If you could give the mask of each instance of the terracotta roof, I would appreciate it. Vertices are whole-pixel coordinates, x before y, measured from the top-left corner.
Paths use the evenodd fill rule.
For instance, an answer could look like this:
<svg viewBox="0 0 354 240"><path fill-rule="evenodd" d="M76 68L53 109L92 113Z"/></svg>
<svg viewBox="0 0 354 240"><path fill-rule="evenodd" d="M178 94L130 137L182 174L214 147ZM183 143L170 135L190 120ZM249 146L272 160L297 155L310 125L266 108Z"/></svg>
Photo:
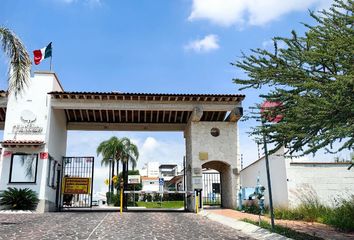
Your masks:
<svg viewBox="0 0 354 240"><path fill-rule="evenodd" d="M31 147L37 147L43 145L44 145L44 141L32 140L6 140L0 143L4 147L22 147L26 146Z"/></svg>
<svg viewBox="0 0 354 240"><path fill-rule="evenodd" d="M245 97L245 95L237 94L181 94L159 93L134 93L112 92L64 92L55 91L47 93L55 98L66 99L90 99L113 100L137 100L160 101L210 101L219 102L242 101Z"/></svg>
<svg viewBox="0 0 354 240"><path fill-rule="evenodd" d="M292 162L289 164L294 165L345 165L352 164L352 162Z"/></svg>
<svg viewBox="0 0 354 240"><path fill-rule="evenodd" d="M141 180L159 180L159 178L157 177L151 177L143 176L142 175Z"/></svg>
<svg viewBox="0 0 354 240"><path fill-rule="evenodd" d="M174 184L178 182L178 181L182 181L183 175L177 175L179 176L174 176L170 181L169 179L168 184Z"/></svg>

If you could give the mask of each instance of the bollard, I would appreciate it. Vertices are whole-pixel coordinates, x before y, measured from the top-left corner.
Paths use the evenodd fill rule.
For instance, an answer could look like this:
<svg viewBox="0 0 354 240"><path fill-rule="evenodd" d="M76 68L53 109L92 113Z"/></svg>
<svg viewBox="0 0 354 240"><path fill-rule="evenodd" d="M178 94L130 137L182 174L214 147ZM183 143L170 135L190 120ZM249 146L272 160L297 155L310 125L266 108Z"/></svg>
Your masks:
<svg viewBox="0 0 354 240"><path fill-rule="evenodd" d="M122 215L123 205L123 187L121 187L120 194L120 215Z"/></svg>
<svg viewBox="0 0 354 240"><path fill-rule="evenodd" d="M200 196L196 195L196 211L197 215L199 211L199 197Z"/></svg>

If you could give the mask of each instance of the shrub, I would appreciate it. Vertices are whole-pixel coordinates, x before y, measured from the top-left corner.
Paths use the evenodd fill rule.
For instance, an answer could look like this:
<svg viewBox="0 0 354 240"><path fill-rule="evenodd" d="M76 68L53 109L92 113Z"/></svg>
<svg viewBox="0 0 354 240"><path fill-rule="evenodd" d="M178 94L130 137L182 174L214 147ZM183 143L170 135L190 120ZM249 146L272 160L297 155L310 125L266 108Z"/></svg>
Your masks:
<svg viewBox="0 0 354 240"><path fill-rule="evenodd" d="M10 187L2 193L0 195L0 205L3 205L5 209L16 210L35 210L38 204L39 200L37 196L36 192L28 188L22 189L12 188Z"/></svg>
<svg viewBox="0 0 354 240"><path fill-rule="evenodd" d="M184 195L182 194L178 194L173 193L169 194L163 194L163 201L183 201L184 199Z"/></svg>
<svg viewBox="0 0 354 240"><path fill-rule="evenodd" d="M247 201L245 205L242 206L242 210L247 213L256 214L260 214L260 209L258 205L255 201L251 200Z"/></svg>
<svg viewBox="0 0 354 240"><path fill-rule="evenodd" d="M346 231L354 231L354 196L353 194L349 200L342 199L339 203L339 206L338 206L327 212L327 213L324 219L324 223L331 225L339 229Z"/></svg>
<svg viewBox="0 0 354 240"><path fill-rule="evenodd" d="M160 202L161 198L160 194L154 194L153 199L154 202Z"/></svg>
<svg viewBox="0 0 354 240"><path fill-rule="evenodd" d="M120 194L112 194L111 197L111 204L113 204L115 206L120 206Z"/></svg>

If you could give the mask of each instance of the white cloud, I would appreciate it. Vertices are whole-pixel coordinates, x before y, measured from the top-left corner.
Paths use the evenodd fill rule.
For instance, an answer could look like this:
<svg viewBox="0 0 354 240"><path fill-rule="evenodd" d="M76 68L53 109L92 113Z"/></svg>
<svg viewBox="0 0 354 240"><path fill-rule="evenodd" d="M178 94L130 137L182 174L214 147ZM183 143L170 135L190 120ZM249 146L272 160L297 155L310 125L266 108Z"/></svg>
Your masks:
<svg viewBox="0 0 354 240"><path fill-rule="evenodd" d="M86 0L85 2L90 8L101 7L102 5L102 1L100 0Z"/></svg>
<svg viewBox="0 0 354 240"><path fill-rule="evenodd" d="M108 187L104 184L104 180L108 178L108 167L101 166L101 156L97 157L96 150L98 145L103 141L108 139L113 136L122 137L129 137L138 147L140 156L138 160L138 164L137 168L140 169L145 163L155 161L162 163L175 163L182 165L183 156L185 155L185 147L183 137L181 133L167 133L166 135L159 133L144 133L124 132L102 131L68 131L67 151L66 156L91 156L95 157L94 182L94 192L106 192ZM0 130L0 139L2 133Z"/></svg>
<svg viewBox="0 0 354 240"><path fill-rule="evenodd" d="M138 166L141 167L146 163L149 162L172 163L176 163L182 166L183 157L185 153L185 148L182 138L180 141L176 140L160 141L152 137L147 137L141 147L139 147L140 157Z"/></svg>
<svg viewBox="0 0 354 240"><path fill-rule="evenodd" d="M274 41L272 40L266 40L262 42L262 48L268 50L274 50ZM282 41L277 41L277 48L279 49L283 49L287 48L287 45Z"/></svg>
<svg viewBox="0 0 354 240"><path fill-rule="evenodd" d="M304 11L311 7L318 7L316 8L328 7L331 0L286 0L288 1L280 0L193 0L192 11L188 18L191 21L204 19L221 26L242 25L246 24L253 25L263 25L277 19L283 15L295 11Z"/></svg>
<svg viewBox="0 0 354 240"><path fill-rule="evenodd" d="M61 2L65 4L71 4L80 2L87 6L91 8L99 7L102 6L102 0L57 0L55 1Z"/></svg>
<svg viewBox="0 0 354 240"><path fill-rule="evenodd" d="M183 47L187 50L191 50L197 52L207 52L218 49L219 47L218 41L218 37L216 35L210 34L201 39L198 39L190 42L186 45Z"/></svg>

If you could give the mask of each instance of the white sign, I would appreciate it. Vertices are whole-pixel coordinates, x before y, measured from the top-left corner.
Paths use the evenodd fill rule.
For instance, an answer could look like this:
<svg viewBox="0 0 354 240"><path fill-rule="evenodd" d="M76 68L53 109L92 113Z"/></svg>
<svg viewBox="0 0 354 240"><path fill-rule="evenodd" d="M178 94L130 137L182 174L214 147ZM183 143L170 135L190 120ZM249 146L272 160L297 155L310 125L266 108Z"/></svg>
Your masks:
<svg viewBox="0 0 354 240"><path fill-rule="evenodd" d="M43 129L44 128L33 124L36 120L36 117L34 113L29 110L25 110L21 112L20 120L25 124L18 124L13 126L12 132L16 134L38 134L42 133Z"/></svg>
<svg viewBox="0 0 354 240"><path fill-rule="evenodd" d="M196 189L202 189L203 187L203 185L202 176L193 176L192 179L193 188Z"/></svg>
<svg viewBox="0 0 354 240"><path fill-rule="evenodd" d="M24 125L18 124L13 126L13 130L12 128L13 133L26 134L40 134L43 130L43 128L39 126L37 126L31 123Z"/></svg>
<svg viewBox="0 0 354 240"><path fill-rule="evenodd" d="M140 182L140 175L128 175L128 184L139 184Z"/></svg>

